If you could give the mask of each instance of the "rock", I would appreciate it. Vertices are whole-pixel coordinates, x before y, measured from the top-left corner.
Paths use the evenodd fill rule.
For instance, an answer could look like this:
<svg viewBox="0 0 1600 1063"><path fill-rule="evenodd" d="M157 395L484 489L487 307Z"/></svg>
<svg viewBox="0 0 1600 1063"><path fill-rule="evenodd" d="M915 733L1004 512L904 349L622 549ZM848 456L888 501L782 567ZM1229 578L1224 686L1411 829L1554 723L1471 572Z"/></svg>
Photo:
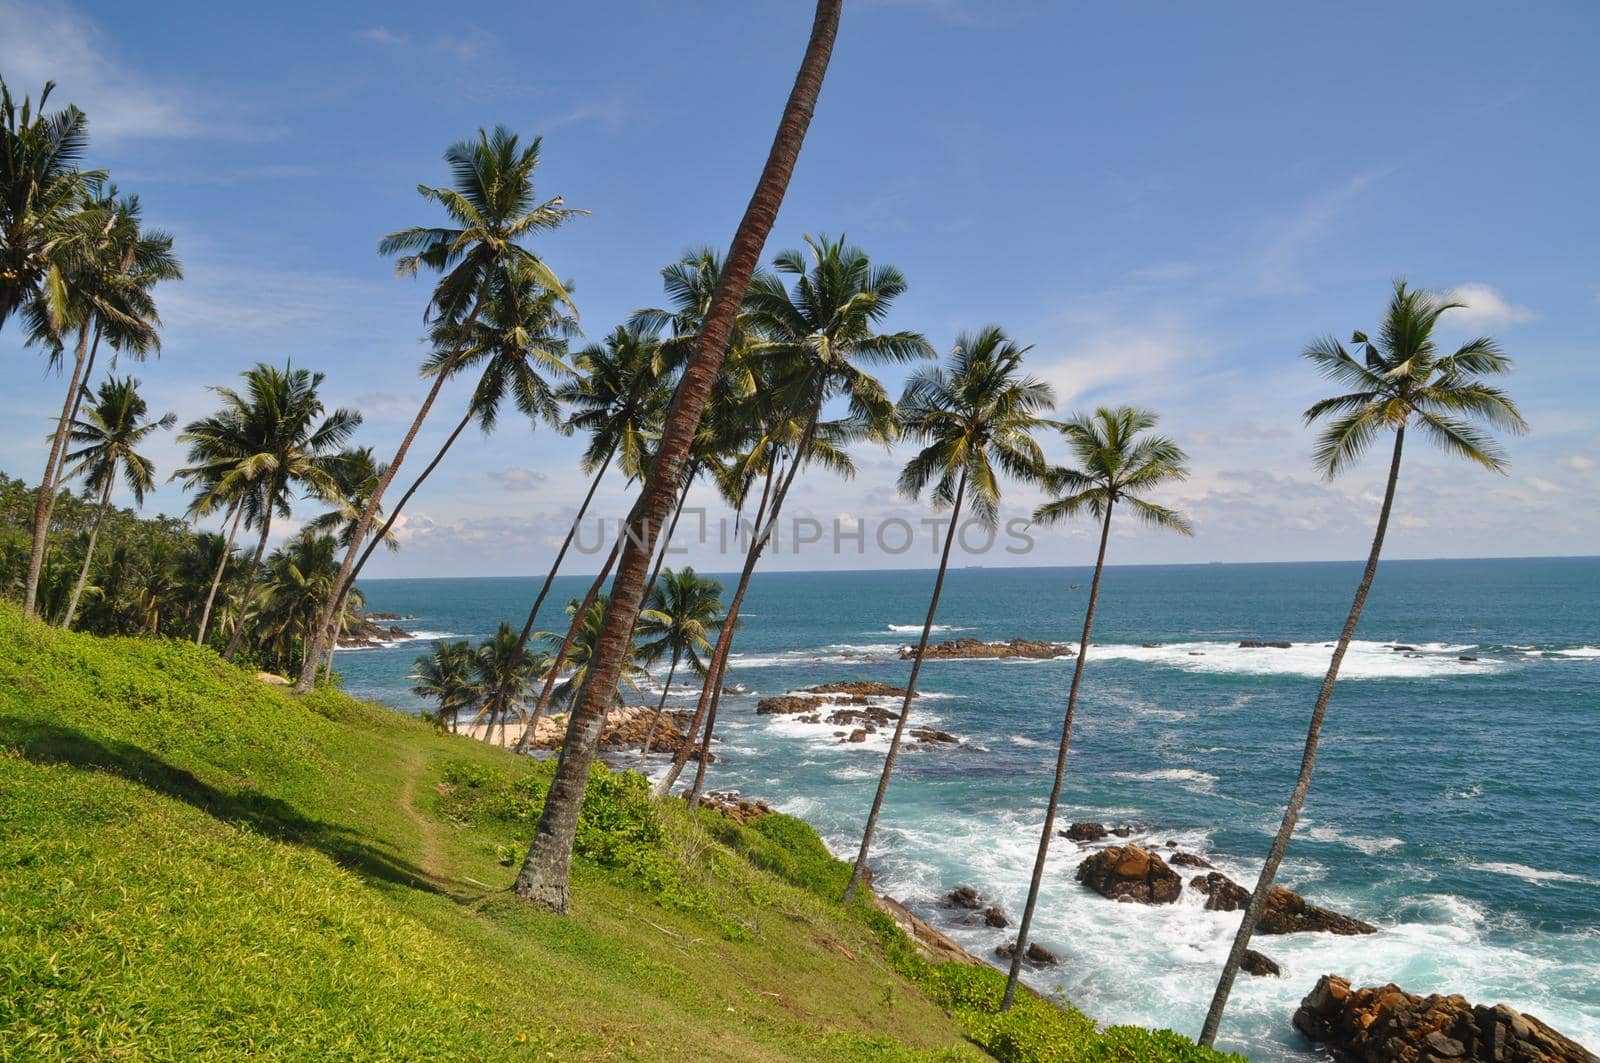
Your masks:
<svg viewBox="0 0 1600 1063"><path fill-rule="evenodd" d="M1462 655L1458 657L1458 661L1466 663L1476 662L1480 659L1474 656Z"/></svg>
<svg viewBox="0 0 1600 1063"><path fill-rule="evenodd" d="M285 677L273 673L261 671L257 673L256 678L262 682L273 685L281 685L286 686L290 685L290 680Z"/></svg>
<svg viewBox="0 0 1600 1063"><path fill-rule="evenodd" d="M807 688L807 692L820 695L847 695L860 698L873 697L893 697L904 698L906 691L904 687L897 687L886 683L871 681L842 681L818 685Z"/></svg>
<svg viewBox="0 0 1600 1063"><path fill-rule="evenodd" d="M1286 641L1271 641L1243 640L1238 643L1238 648L1256 649L1265 648L1270 648L1287 649L1292 648L1293 643Z"/></svg>
<svg viewBox="0 0 1600 1063"><path fill-rule="evenodd" d="M985 924L992 928L1005 928L1009 926L1009 921L1003 910L997 906L991 906L985 912Z"/></svg>
<svg viewBox="0 0 1600 1063"><path fill-rule="evenodd" d="M1416 652L1417 647L1410 645L1396 644L1391 647L1395 652Z"/></svg>
<svg viewBox="0 0 1600 1063"><path fill-rule="evenodd" d="M898 719L898 714L879 708L851 709L846 708L833 712L824 719L826 723L837 726L864 726L870 731L875 731L878 726L885 726Z"/></svg>
<svg viewBox="0 0 1600 1063"><path fill-rule="evenodd" d="M1281 970L1278 964L1270 958L1254 950L1248 949L1244 952L1240 968L1252 976L1281 976Z"/></svg>
<svg viewBox="0 0 1600 1063"><path fill-rule="evenodd" d="M1064 837L1077 842L1089 842L1101 840L1107 836L1107 830L1103 824L1092 822L1080 821L1072 823L1065 831L1058 832Z"/></svg>
<svg viewBox="0 0 1600 1063"><path fill-rule="evenodd" d="M980 659L1013 658L1047 659L1075 655L1073 650L1069 645L1015 638L1001 642L988 642L975 638L966 637L942 642L927 647L923 655L924 660L935 659ZM899 655L904 661L916 658L915 647L901 647Z"/></svg>
<svg viewBox="0 0 1600 1063"><path fill-rule="evenodd" d="M850 743L864 743L868 732L864 729L858 728L850 732L846 741Z"/></svg>
<svg viewBox="0 0 1600 1063"><path fill-rule="evenodd" d="M1131 837L1134 832L1133 828L1125 825L1111 829L1111 833L1120 838L1126 838Z"/></svg>
<svg viewBox="0 0 1600 1063"><path fill-rule="evenodd" d="M704 794L701 799L702 806L720 813L737 822L744 824L772 813L772 809L763 801L746 799L736 791L718 791Z"/></svg>
<svg viewBox="0 0 1600 1063"><path fill-rule="evenodd" d="M1294 1014L1293 1024L1310 1039L1327 1045L1338 1059L1368 1063L1436 1063L1456 1059L1504 1063L1600 1063L1600 1058L1540 1021L1502 1004L1493 1006L1473 1005L1460 995L1415 996L1393 985L1352 989L1347 979L1324 974Z"/></svg>
<svg viewBox="0 0 1600 1063"><path fill-rule="evenodd" d="M1200 856L1186 852L1180 851L1175 853L1168 859L1171 866L1210 869L1214 866Z"/></svg>
<svg viewBox="0 0 1600 1063"><path fill-rule="evenodd" d="M962 885L951 891L946 897L946 901L949 906L972 910L976 910L983 907L981 894L973 887L966 885Z"/></svg>
<svg viewBox="0 0 1600 1063"><path fill-rule="evenodd" d="M1039 965L1055 965L1060 962L1054 953L1035 942L1031 942L1025 952L1026 961ZM996 947L995 952L997 956L1003 959L1011 959L1015 953L1017 941L1007 942Z"/></svg>
<svg viewBox="0 0 1600 1063"><path fill-rule="evenodd" d="M757 714L791 714L807 712L818 709L820 704L817 698L792 695L783 695L759 700L756 709Z"/></svg>
<svg viewBox="0 0 1600 1063"><path fill-rule="evenodd" d="M1076 874L1076 880L1110 899L1152 904L1172 903L1178 899L1182 889L1182 879L1160 857L1133 844L1116 846L1094 853L1079 864Z"/></svg>
<svg viewBox="0 0 1600 1063"><path fill-rule="evenodd" d="M911 735L915 740L926 743L958 744L959 740L954 735L938 730L923 728L918 728L911 731Z"/></svg>
<svg viewBox="0 0 1600 1063"><path fill-rule="evenodd" d="M338 648L369 648L392 642L410 639L415 636L396 625L386 626L376 622L380 620L389 621L403 619L396 614L380 613L365 614L357 612L351 618L337 640Z"/></svg>
<svg viewBox="0 0 1600 1063"><path fill-rule="evenodd" d="M1261 934L1276 934L1324 932L1340 935L1355 935L1375 933L1378 928L1363 921L1309 904L1297 894L1281 886L1273 886L1255 932ZM1252 892L1220 873L1214 871L1190 880L1190 888L1207 895L1205 909L1213 911L1238 911L1248 907Z"/></svg>
<svg viewBox="0 0 1600 1063"><path fill-rule="evenodd" d="M1141 643L1141 648L1159 648L1161 644L1152 642Z"/></svg>

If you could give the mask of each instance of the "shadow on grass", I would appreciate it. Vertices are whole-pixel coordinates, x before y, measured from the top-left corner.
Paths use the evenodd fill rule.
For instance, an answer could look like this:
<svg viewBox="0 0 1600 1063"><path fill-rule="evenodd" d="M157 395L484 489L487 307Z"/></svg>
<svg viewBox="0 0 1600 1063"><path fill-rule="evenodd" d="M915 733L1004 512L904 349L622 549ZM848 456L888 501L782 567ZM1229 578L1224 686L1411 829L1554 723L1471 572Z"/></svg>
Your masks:
<svg viewBox="0 0 1600 1063"><path fill-rule="evenodd" d="M364 877L436 893L444 892L418 867L392 851L347 828L306 817L285 801L248 789L225 791L133 744L94 737L72 728L28 717L0 716L0 733L6 736L5 744L17 749L26 759L41 764L60 764L115 775L163 795L179 800L226 823L243 826L275 840L318 849L344 867Z"/></svg>

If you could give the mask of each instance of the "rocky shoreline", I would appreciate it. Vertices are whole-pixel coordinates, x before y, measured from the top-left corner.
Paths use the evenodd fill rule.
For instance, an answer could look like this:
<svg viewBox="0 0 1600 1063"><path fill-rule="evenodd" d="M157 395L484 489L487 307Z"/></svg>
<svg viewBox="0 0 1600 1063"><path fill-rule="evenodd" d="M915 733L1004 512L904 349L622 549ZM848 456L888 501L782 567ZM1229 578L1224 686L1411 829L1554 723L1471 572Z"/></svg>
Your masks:
<svg viewBox="0 0 1600 1063"><path fill-rule="evenodd" d="M337 639L337 649L354 649L375 648L415 638L414 634L402 628L393 621L414 620L415 616L403 616L399 614L380 612L365 613L357 612L353 616L345 630Z"/></svg>
<svg viewBox="0 0 1600 1063"><path fill-rule="evenodd" d="M882 682L852 680L826 683L762 699L756 705L756 715L792 716L798 723L837 728L832 735L842 743L860 744L883 729L892 729L901 714L887 706L903 704L907 689ZM961 740L949 732L927 727L912 727L907 731L913 747L958 746Z"/></svg>
<svg viewBox="0 0 1600 1063"><path fill-rule="evenodd" d="M1075 651L1070 645L1018 638L995 642L986 642L976 638L964 637L929 645L923 653L923 660L962 659L1050 659L1075 656ZM906 645L899 650L900 660L913 660L917 656L915 646Z"/></svg>

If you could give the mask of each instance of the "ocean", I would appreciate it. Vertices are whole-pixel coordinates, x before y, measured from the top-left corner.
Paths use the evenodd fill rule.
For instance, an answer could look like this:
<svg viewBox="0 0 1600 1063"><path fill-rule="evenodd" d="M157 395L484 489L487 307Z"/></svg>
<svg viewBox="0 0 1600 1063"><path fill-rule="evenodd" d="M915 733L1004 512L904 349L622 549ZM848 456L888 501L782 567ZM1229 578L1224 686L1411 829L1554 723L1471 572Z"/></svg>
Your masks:
<svg viewBox="0 0 1600 1063"><path fill-rule="evenodd" d="M1257 938L1256 947L1282 964L1282 978L1240 976L1218 1045L1270 1062L1311 1057L1289 1018L1321 973L1516 1006L1600 1052L1600 558L1408 561L1384 561L1329 711L1311 798L1278 880L1316 903L1379 925L1379 934L1354 938L1317 934ZM1296 772L1312 700L1359 574L1358 563L1108 567L1078 711L1061 818L1132 826L1136 842L1198 852L1239 883L1252 885ZM1017 918L1025 901L1072 661L932 661L924 665L912 721L958 735L959 748L910 749L900 758L875 845L875 882L982 957L1015 932L965 924L940 898L967 884ZM729 678L749 692L723 701L709 788L738 790L812 822L838 854L853 857L888 737L842 744L832 727L754 713L758 698L834 679L904 681L910 666L896 652L921 630L932 571L757 573L748 594ZM1056 838L1033 936L1062 959L1029 979L1041 991L1060 992L1102 1023L1140 1023L1196 1035L1239 916L1206 912L1194 890L1169 907L1111 903L1073 881L1085 850ZM934 637L1078 639L1091 573L1085 568L951 570ZM402 625L426 637L485 637L503 616L519 623L539 582L530 578L363 581L370 608L416 616ZM337 665L350 692L408 709L421 705L405 678L422 643L339 653ZM549 602L581 595L590 577L561 577ZM1293 641L1293 649L1238 649L1240 639ZM677 686L669 704L692 706L693 683ZM559 627L560 604L549 604L540 627Z"/></svg>

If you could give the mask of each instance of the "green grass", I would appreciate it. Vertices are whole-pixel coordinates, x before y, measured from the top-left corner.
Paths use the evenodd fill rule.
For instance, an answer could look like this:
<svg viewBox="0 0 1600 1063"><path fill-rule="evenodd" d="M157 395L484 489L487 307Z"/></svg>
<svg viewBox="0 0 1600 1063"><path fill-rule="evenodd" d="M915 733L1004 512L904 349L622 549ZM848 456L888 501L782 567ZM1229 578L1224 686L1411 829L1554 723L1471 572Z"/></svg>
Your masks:
<svg viewBox="0 0 1600 1063"><path fill-rule="evenodd" d="M1213 1060L1176 1035L1097 1029L1079 1014L1031 998L1003 1019L991 1013L999 972L924 963L894 927L868 908L837 905L847 871L803 821L772 815L747 826L650 798L639 777L596 769L580 829L570 916L543 915L508 892L548 783L548 766L431 731L409 717L326 690L299 700L188 644L63 634L26 621L0 603L0 1059L442 1059L973 1060Z"/></svg>

